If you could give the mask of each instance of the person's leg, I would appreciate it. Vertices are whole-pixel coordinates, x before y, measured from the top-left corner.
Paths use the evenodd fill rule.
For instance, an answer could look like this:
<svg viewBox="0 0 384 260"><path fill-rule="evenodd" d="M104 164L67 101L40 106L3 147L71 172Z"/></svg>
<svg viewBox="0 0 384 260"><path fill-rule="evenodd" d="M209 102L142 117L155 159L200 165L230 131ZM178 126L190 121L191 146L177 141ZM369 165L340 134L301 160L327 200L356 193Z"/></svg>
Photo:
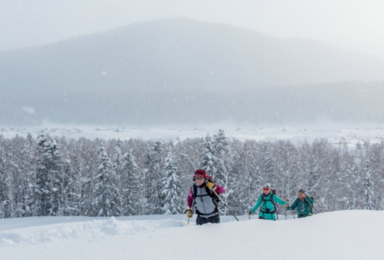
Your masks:
<svg viewBox="0 0 384 260"><path fill-rule="evenodd" d="M208 218L200 217L202 216L198 215L196 221L196 225L202 225L208 223Z"/></svg>
<svg viewBox="0 0 384 260"><path fill-rule="evenodd" d="M263 219L267 220L271 220L276 221L276 214L270 213L265 213Z"/></svg>
<svg viewBox="0 0 384 260"><path fill-rule="evenodd" d="M213 223L215 224L220 223L220 215L218 214L215 216L211 216L213 217L208 218L208 223Z"/></svg>

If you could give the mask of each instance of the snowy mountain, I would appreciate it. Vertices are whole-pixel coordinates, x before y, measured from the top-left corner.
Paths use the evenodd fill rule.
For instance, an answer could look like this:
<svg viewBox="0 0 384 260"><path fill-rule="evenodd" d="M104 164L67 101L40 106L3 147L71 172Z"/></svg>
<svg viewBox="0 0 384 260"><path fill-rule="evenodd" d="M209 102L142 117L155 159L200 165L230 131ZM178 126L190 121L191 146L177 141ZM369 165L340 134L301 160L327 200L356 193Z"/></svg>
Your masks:
<svg viewBox="0 0 384 260"><path fill-rule="evenodd" d="M69 259L96 260L101 259L130 260L201 259L219 259L223 260L246 259L295 259L299 258L312 260L335 259L359 260L364 259L382 259L384 255L381 236L384 230L383 211L343 211L316 215L308 218L294 220L281 216L278 222L254 219L249 220L244 216L240 217L240 222L236 222L232 216L222 217L222 223L217 225L196 226L193 218L188 226L185 215L112 218L56 217L9 219L0 219L0 246L2 259L23 260Z"/></svg>
<svg viewBox="0 0 384 260"><path fill-rule="evenodd" d="M152 124L190 122L207 122L230 119L237 121L304 121L309 119L325 117L336 119L341 117L348 120L359 118L378 120L371 108L362 107L361 116L347 110L361 99L361 104L382 104L374 98L373 103L360 93L361 88L372 88L371 97L381 95L382 83L364 83L359 81L383 81L384 60L361 53L347 51L318 42L300 39L279 39L227 25L206 23L187 19L167 19L135 24L105 33L91 34L44 46L0 53L0 124L32 124L47 120L65 123L115 123ZM322 82L334 82L349 81L342 83L325 84ZM300 84L302 87L286 87ZM347 103L340 106L340 101Z"/></svg>

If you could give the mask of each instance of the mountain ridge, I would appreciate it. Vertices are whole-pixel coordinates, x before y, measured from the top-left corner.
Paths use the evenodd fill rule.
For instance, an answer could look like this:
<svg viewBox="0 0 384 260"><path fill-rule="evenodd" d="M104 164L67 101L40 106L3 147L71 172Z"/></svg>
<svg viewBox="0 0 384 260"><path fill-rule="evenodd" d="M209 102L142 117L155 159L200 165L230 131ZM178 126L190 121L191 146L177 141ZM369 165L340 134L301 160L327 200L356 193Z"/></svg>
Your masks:
<svg viewBox="0 0 384 260"><path fill-rule="evenodd" d="M286 92L272 88L266 92L265 88L272 86L279 88L289 86L321 84L325 82L383 81L384 77L384 60L357 52L344 51L339 48L314 41L291 39L280 39L268 36L249 30L227 25L202 22L191 19L177 18L138 23L103 33L97 33L75 38L44 46L0 53L0 89L3 94L0 98L4 112L0 123L35 121L46 119L60 122L75 118L75 122L100 123L98 118L111 119L117 113L127 113L127 122L142 123L159 120L165 121L178 122L188 114L192 120L202 121L217 118L217 114L205 118L200 113L205 110L212 109L209 103L218 104L220 120L239 117L225 103L236 103L240 111L251 109L268 109L268 104L261 104L257 107L248 105L240 100L252 99L268 103L268 100L260 100L260 93L272 97ZM171 103L176 104L175 109L180 110L178 116L166 120L162 117L172 109ZM20 112L23 106L35 108L36 114L27 114ZM198 110L193 103L200 99L205 102ZM248 97L238 97L240 92L249 93ZM271 110L278 110L275 103ZM188 105L180 100L187 100ZM81 113L73 113L83 109Z"/></svg>

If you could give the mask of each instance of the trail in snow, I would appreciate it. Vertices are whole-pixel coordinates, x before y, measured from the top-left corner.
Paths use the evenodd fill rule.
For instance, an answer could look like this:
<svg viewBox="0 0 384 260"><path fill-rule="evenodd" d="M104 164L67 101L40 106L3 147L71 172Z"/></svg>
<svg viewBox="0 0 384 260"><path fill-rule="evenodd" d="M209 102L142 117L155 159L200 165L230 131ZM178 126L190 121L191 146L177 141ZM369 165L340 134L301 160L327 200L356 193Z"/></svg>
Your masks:
<svg viewBox="0 0 384 260"><path fill-rule="evenodd" d="M82 217L64 218L42 218L10 219L0 220L0 259L37 259L35 260L62 259L80 260L112 259L116 260L125 259L133 260L140 259L162 260L169 259L232 259L309 259L384 259L384 251L382 235L384 231L384 211L344 211L338 212L320 214L309 218L274 222L255 219L248 220L246 216L241 216L240 222L234 221L233 217L223 217L223 223L216 225L197 226L193 223L187 226L185 216L153 216L114 218L88 218Z"/></svg>

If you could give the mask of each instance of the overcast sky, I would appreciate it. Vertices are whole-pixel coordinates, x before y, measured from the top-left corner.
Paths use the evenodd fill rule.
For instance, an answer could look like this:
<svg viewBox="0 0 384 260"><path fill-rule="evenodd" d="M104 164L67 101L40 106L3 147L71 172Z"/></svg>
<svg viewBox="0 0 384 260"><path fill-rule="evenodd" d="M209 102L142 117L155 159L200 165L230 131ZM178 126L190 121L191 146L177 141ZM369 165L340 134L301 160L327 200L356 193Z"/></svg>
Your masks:
<svg viewBox="0 0 384 260"><path fill-rule="evenodd" d="M226 23L253 30L276 37L298 37L319 40L348 49L363 51L384 57L384 0L90 0L0 0L0 50L6 50L49 43L89 33L105 31L136 22L168 17L189 17L204 21Z"/></svg>

